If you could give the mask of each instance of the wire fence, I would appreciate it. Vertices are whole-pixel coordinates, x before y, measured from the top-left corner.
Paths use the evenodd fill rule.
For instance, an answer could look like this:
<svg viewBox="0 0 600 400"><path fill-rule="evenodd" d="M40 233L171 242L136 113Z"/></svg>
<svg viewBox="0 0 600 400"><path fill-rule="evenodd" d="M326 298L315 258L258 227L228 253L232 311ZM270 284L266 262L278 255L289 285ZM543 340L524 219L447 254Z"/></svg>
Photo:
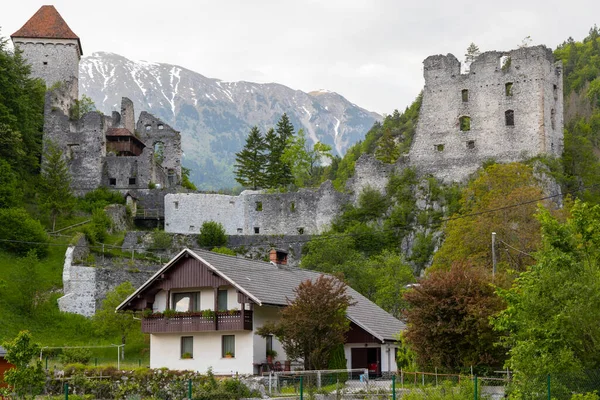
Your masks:
<svg viewBox="0 0 600 400"><path fill-rule="evenodd" d="M235 399L262 398L335 400L339 399L466 400L500 400L505 398L535 400L598 400L600 389L600 370L550 375L513 376L509 373L500 374L496 377L401 371L376 376L363 369L308 371L280 371L253 377L216 377L210 373L204 374L188 371L155 370L144 368L126 371L108 367L100 368L73 366L61 371L49 371L43 390L25 390L32 397L37 395L46 399L143 399L147 398L168 400L183 399ZM16 394L9 391L7 398L17 398Z"/></svg>

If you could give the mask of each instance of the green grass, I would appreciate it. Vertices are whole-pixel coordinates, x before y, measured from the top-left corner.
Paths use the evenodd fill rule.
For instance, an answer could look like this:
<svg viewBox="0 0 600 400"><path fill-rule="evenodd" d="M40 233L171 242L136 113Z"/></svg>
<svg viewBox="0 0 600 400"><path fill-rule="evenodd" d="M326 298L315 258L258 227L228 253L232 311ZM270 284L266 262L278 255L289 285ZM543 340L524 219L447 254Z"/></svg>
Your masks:
<svg viewBox="0 0 600 400"><path fill-rule="evenodd" d="M22 330L30 330L35 341L44 346L100 346L120 343L120 337L101 337L97 334L91 319L75 314L59 312L57 299L62 296L62 270L65 252L71 238L62 236L51 239L48 255L40 260L35 271L36 278L28 276L38 289L31 312L25 312L22 306L22 301L15 280L19 279L18 270L21 258L0 249L0 342L11 340ZM148 342L138 329L131 336L125 349L126 358L125 362L137 367L141 358L141 366L148 365ZM106 349L93 349L93 357L116 363L116 349L108 348ZM111 242L116 243L122 241L122 235L112 235Z"/></svg>

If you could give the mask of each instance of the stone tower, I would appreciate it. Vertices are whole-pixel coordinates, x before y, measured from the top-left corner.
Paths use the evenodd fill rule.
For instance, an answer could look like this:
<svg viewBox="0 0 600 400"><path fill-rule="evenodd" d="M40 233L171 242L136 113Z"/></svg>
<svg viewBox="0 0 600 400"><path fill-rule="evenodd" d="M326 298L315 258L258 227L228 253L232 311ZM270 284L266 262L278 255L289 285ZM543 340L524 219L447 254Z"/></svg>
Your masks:
<svg viewBox="0 0 600 400"><path fill-rule="evenodd" d="M499 162L520 161L539 154L561 155L563 147L563 87L562 64L554 61L552 51L543 45L504 52L491 51L480 54L471 65L468 73L461 73L461 64L452 54L431 56L424 60L425 84L418 125L410 154L410 164L415 166L420 173L429 173L446 181L461 181L477 170L485 160L493 159Z"/></svg>
<svg viewBox="0 0 600 400"><path fill-rule="evenodd" d="M14 45L23 51L23 57L31 66L32 77L44 79L48 88L58 82L67 82L78 78L79 62L83 53L79 37L72 31L53 5L45 5L40 8L20 29L11 35ZM74 98L78 98L77 92Z"/></svg>

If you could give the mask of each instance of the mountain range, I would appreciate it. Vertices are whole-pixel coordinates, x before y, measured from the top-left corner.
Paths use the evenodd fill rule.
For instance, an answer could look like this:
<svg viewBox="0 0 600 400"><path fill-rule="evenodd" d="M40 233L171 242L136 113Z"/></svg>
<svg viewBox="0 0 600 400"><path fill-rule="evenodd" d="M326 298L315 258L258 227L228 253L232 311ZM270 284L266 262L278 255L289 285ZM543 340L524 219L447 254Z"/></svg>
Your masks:
<svg viewBox="0 0 600 400"><path fill-rule="evenodd" d="M121 97L128 97L133 101L137 113L146 110L181 132L184 156L182 165L191 169L191 179L200 190L215 190L235 187L233 171L235 155L243 146L251 127L257 125L264 134L268 128L274 126L283 113L287 114L297 130L302 128L312 143L318 141L331 145L334 154L342 156L349 146L362 139L375 122L382 119L379 114L365 110L336 93L325 90L319 90L306 93L275 83L229 82L207 77L185 68L169 64L130 60L114 53L98 52L82 58L80 65L80 93L89 96L94 102L98 110L108 114L114 110L119 110Z"/></svg>

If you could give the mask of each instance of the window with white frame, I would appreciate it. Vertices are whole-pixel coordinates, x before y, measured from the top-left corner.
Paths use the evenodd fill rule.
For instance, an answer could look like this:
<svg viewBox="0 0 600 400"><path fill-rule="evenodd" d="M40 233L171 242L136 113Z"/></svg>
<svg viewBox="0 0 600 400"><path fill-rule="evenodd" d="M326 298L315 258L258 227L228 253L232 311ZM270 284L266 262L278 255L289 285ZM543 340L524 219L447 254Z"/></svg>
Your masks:
<svg viewBox="0 0 600 400"><path fill-rule="evenodd" d="M223 335L222 338L222 357L224 358L235 357L235 335Z"/></svg>

